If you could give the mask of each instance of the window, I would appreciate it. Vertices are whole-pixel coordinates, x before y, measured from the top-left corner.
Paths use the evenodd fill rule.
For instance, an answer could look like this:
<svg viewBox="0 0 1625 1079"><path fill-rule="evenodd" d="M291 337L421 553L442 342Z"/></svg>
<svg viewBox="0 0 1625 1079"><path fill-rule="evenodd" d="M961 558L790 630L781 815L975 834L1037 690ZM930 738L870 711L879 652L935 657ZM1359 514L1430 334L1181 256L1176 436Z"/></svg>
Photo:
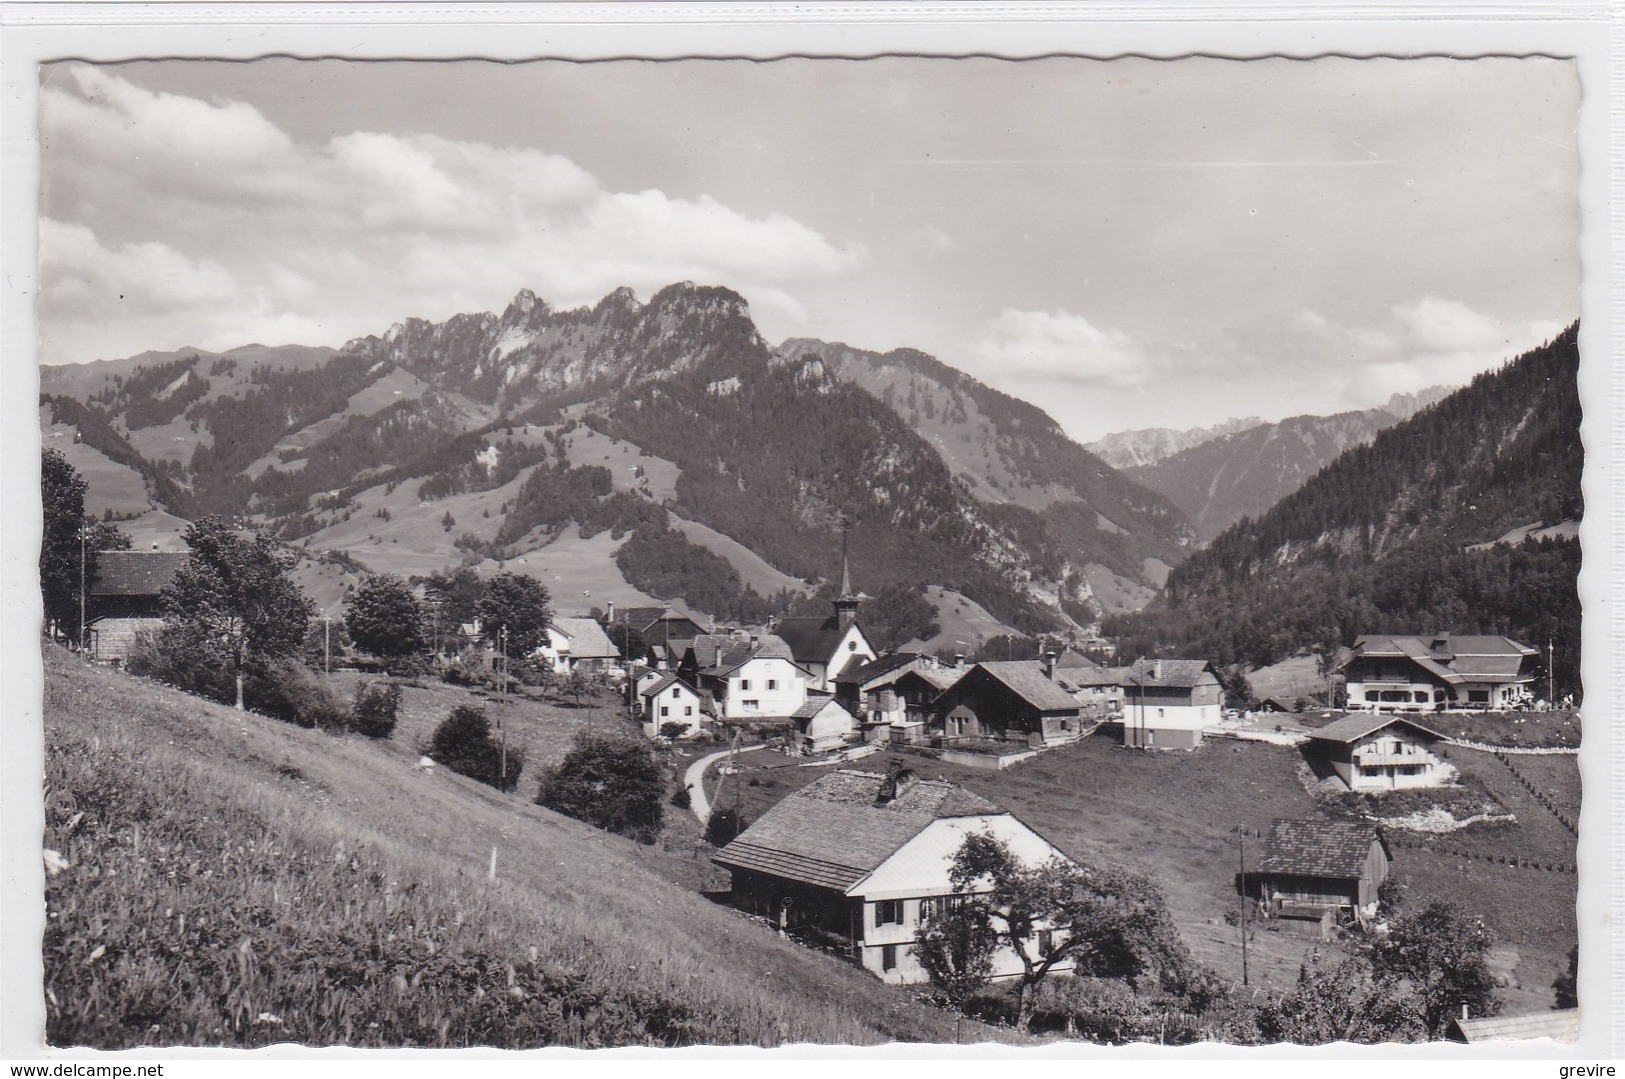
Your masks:
<svg viewBox="0 0 1625 1079"><path fill-rule="evenodd" d="M1038 947L1040 956L1048 955L1052 950L1054 942L1052 930L1045 929L1038 932Z"/></svg>
<svg viewBox="0 0 1625 1079"><path fill-rule="evenodd" d="M772 691L777 689L777 679L768 679L766 685L767 690Z"/></svg>
<svg viewBox="0 0 1625 1079"><path fill-rule="evenodd" d="M739 688L743 691L749 691L751 687L751 683L749 679L741 679L739 682Z"/></svg>
<svg viewBox="0 0 1625 1079"><path fill-rule="evenodd" d="M961 909L967 901L968 896L955 894L920 900L920 918L922 925L934 918Z"/></svg>
<svg viewBox="0 0 1625 1079"><path fill-rule="evenodd" d="M755 710L760 708L760 702L756 699L741 700L742 707L746 709Z"/></svg>
<svg viewBox="0 0 1625 1079"><path fill-rule="evenodd" d="M848 642L848 648L849 652L855 652L858 643L854 640Z"/></svg>
<svg viewBox="0 0 1625 1079"><path fill-rule="evenodd" d="M692 716L693 712L692 706L684 706L684 716Z"/></svg>
<svg viewBox="0 0 1625 1079"><path fill-rule="evenodd" d="M902 900L877 901L875 908L875 925L879 927L888 924L903 924Z"/></svg>
<svg viewBox="0 0 1625 1079"><path fill-rule="evenodd" d="M896 969L897 965L897 946L893 944L882 945L882 969L885 971L891 971Z"/></svg>
<svg viewBox="0 0 1625 1079"><path fill-rule="evenodd" d="M671 696L675 698L679 696L680 690L678 687L673 687Z"/></svg>
<svg viewBox="0 0 1625 1079"><path fill-rule="evenodd" d="M1428 700L1428 694L1424 691L1418 691L1413 694L1415 702L1420 703L1426 703Z"/></svg>
<svg viewBox="0 0 1625 1079"><path fill-rule="evenodd" d="M664 705L660 706L660 715L664 717L669 715L669 707Z"/></svg>
<svg viewBox="0 0 1625 1079"><path fill-rule="evenodd" d="M1470 690L1467 695L1470 703L1488 703L1489 699L1489 692L1485 690Z"/></svg>
<svg viewBox="0 0 1625 1079"><path fill-rule="evenodd" d="M1381 696L1380 692L1376 690L1367 690L1365 693L1365 702L1380 702Z"/></svg>

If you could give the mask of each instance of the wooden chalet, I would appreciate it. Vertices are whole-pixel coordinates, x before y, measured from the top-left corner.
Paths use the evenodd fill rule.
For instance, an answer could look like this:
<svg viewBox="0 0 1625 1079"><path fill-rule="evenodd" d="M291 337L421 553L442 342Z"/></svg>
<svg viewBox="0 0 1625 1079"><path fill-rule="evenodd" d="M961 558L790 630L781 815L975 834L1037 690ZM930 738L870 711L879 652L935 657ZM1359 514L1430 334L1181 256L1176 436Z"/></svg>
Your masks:
<svg viewBox="0 0 1625 1079"><path fill-rule="evenodd" d="M677 640L690 640L703 633L709 632L708 627L703 626L692 618L677 611L669 605L661 607L635 607L617 608L612 605L606 615L606 624L625 626L638 632L646 644L665 643Z"/></svg>
<svg viewBox="0 0 1625 1079"><path fill-rule="evenodd" d="M864 664L849 667L833 680L835 700L857 717L868 740L922 745L927 739L927 726L923 708L910 709L906 689L900 685L911 672L937 669L937 662L930 656L907 652L889 654ZM927 680L928 691L917 694L930 699L914 703L928 705L953 679Z"/></svg>
<svg viewBox="0 0 1625 1079"><path fill-rule="evenodd" d="M1500 710L1532 702L1538 657L1538 650L1501 636L1437 634L1429 636L1363 635L1357 638L1343 669L1350 709L1418 713L1457 709Z"/></svg>
<svg viewBox="0 0 1625 1079"><path fill-rule="evenodd" d="M966 738L986 738L1025 742L1034 747L1059 744L1080 738L1084 723L1081 705L1053 679L1053 672L1037 661L980 662L967 670L934 701L935 723L945 746Z"/></svg>
<svg viewBox="0 0 1625 1079"><path fill-rule="evenodd" d="M1325 763L1353 791L1376 791L1438 786L1454 776L1454 769L1434 754L1433 750L1446 736L1409 718L1356 712L1311 732L1305 750Z"/></svg>
<svg viewBox="0 0 1625 1079"><path fill-rule="evenodd" d="M1272 824L1262 859L1249 874L1249 891L1257 896L1269 916L1293 919L1320 920L1327 916L1365 921L1377 912L1379 886L1387 879L1391 856L1374 827L1360 821L1276 819Z"/></svg>
<svg viewBox="0 0 1625 1079"><path fill-rule="evenodd" d="M122 664L137 633L162 627L164 613L160 595L190 559L190 551L150 551L101 551L96 554L97 575L89 584L87 599L87 620L90 653L94 659Z"/></svg>
<svg viewBox="0 0 1625 1079"><path fill-rule="evenodd" d="M734 904L772 919L784 930L847 955L855 963L891 984L918 983L928 980L912 951L921 928L938 912L965 899L948 878L952 860L968 834L989 833L1006 842L1021 860L1032 866L1063 854L1008 812L955 784L920 779L908 770L894 770L889 774L844 769L823 777L782 800L713 857L731 873ZM1006 947L994 955L994 977L1009 977L1022 971L1020 959Z"/></svg>

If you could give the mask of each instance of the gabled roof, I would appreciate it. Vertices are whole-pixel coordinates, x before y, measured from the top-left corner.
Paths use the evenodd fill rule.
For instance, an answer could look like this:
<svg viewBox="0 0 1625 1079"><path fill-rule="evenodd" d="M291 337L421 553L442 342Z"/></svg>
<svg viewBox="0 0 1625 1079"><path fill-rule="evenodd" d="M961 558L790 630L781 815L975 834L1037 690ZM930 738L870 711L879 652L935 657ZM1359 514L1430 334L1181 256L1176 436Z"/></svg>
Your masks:
<svg viewBox="0 0 1625 1079"><path fill-rule="evenodd" d="M1055 662L1056 670L1068 670L1099 669L1102 665L1082 654L1068 647L1060 653Z"/></svg>
<svg viewBox="0 0 1625 1079"><path fill-rule="evenodd" d="M553 627L570 638L570 654L574 659L591 658L619 658L619 652L596 620L585 617L555 617L552 622Z"/></svg>
<svg viewBox="0 0 1625 1079"><path fill-rule="evenodd" d="M662 621L690 621L704 629L698 620L668 606L663 607L639 607L617 608L611 621L615 624L625 624L643 632Z"/></svg>
<svg viewBox="0 0 1625 1079"><path fill-rule="evenodd" d="M845 631L840 625L838 617L831 615L826 617L792 617L781 619L774 628L774 634L787 644L794 659L799 663L827 663L836 650Z"/></svg>
<svg viewBox="0 0 1625 1079"><path fill-rule="evenodd" d="M1447 736L1411 719L1377 713L1352 713L1311 732L1309 737L1314 740L1349 744L1390 726L1400 725L1408 727L1427 737L1437 740L1445 740Z"/></svg>
<svg viewBox="0 0 1625 1079"><path fill-rule="evenodd" d="M788 646L775 635L767 635L757 639L755 643L737 641L729 638L726 646L719 649L713 662L700 672L710 676L723 677L757 659L781 659L794 662Z"/></svg>
<svg viewBox="0 0 1625 1079"><path fill-rule="evenodd" d="M1575 1041L1580 1034L1580 1013L1578 1008L1547 1011L1523 1015L1460 1019L1452 1019L1452 1035L1468 1043L1498 1040L1550 1038L1559 1041Z"/></svg>
<svg viewBox="0 0 1625 1079"><path fill-rule="evenodd" d="M939 781L916 780L888 803L877 803L885 778L884 774L843 769L823 777L779 802L713 858L727 867L756 871L845 893L888 860L897 851L937 819L1004 813L994 804L955 785Z"/></svg>
<svg viewBox="0 0 1625 1079"><path fill-rule="evenodd" d="M675 675L666 673L657 681L640 690L639 695L645 697L650 697L658 695L675 685L681 687L697 697L700 695L698 690L688 684Z"/></svg>
<svg viewBox="0 0 1625 1079"><path fill-rule="evenodd" d="M850 666L834 679L835 684L855 684L863 687L873 682L885 679L889 675L900 674L924 658L918 653L892 653L861 665Z"/></svg>
<svg viewBox="0 0 1625 1079"><path fill-rule="evenodd" d="M1264 855L1257 867L1258 871L1305 876L1357 879L1364 875L1371 844L1380 840L1376 832L1370 825L1357 821L1276 819L1272 823Z"/></svg>
<svg viewBox="0 0 1625 1079"><path fill-rule="evenodd" d="M171 583L174 576L190 560L190 552L160 551L101 551L96 553L97 575L89 589L91 596L156 596Z"/></svg>
<svg viewBox="0 0 1625 1079"><path fill-rule="evenodd" d="M959 667L918 667L899 676L899 681L909 677L917 677L940 692L949 689L968 673L971 668Z"/></svg>
<svg viewBox="0 0 1625 1079"><path fill-rule="evenodd" d="M685 652L691 649L694 654L696 665L702 669L714 666L722 654L739 643L728 634L703 634L693 638Z"/></svg>
<svg viewBox="0 0 1625 1079"><path fill-rule="evenodd" d="M1465 682L1517 682L1525 659L1538 655L1536 649L1504 637L1481 635L1456 636L1447 633L1422 636L1365 635L1356 638L1349 662L1365 657L1406 658L1448 685L1459 685Z"/></svg>
<svg viewBox="0 0 1625 1079"><path fill-rule="evenodd" d="M1125 684L1136 687L1155 688L1191 688L1199 684L1211 668L1206 660L1176 659L1161 659L1157 660L1138 660L1128 671Z"/></svg>
<svg viewBox="0 0 1625 1079"><path fill-rule="evenodd" d="M1031 706L1041 711L1076 710L1080 707L1074 698L1043 673L1041 665L1036 661L994 661L978 663L972 670L981 669Z"/></svg>
<svg viewBox="0 0 1625 1079"><path fill-rule="evenodd" d="M812 697L790 714L791 719L813 719L826 708L832 706L843 712L847 711L830 696Z"/></svg>
<svg viewBox="0 0 1625 1079"><path fill-rule="evenodd" d="M1099 667L1095 668L1077 668L1067 669L1064 673L1064 681L1079 687L1106 686L1122 686L1127 680L1132 668L1124 667Z"/></svg>

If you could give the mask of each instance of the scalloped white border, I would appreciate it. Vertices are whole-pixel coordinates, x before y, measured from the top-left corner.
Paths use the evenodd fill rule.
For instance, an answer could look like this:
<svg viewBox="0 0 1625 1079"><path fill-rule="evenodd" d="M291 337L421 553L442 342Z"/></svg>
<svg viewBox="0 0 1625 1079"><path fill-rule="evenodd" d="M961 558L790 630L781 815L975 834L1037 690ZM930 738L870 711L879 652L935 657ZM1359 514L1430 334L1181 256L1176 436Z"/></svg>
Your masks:
<svg viewBox="0 0 1625 1079"><path fill-rule="evenodd" d="M1618 606L1624 600L1616 536L1625 535L1614 473L1621 467L1621 348L1613 339L1618 301L1609 289L1619 263L1620 15L1599 2L1297 4L1274 0L1227 3L928 3L190 4L0 3L0 379L0 416L13 437L8 468L0 469L0 510L13 526L0 531L0 649L10 686L0 770L0 896L0 1061L175 1063L174 1075L215 1073L224 1061L271 1058L332 1073L406 1068L447 1054L285 1048L250 1054L220 1051L42 1052L39 943L42 928L39 782L41 757L37 569L39 522L33 304L37 208L36 65L44 60L182 57L523 58L942 55L1219 56L1553 55L1576 58L1581 78L1582 388L1586 448L1583 670L1590 714L1581 763L1585 786L1581 844L1582 1036L1574 1046L1528 1043L1494 1049L1450 1046L1243 1049L1234 1047L996 1050L959 1047L613 1050L593 1055L595 1064L645 1057L684 1068L817 1066L892 1067L900 1060L933 1060L929 1067L984 1068L991 1057L1050 1064L1087 1057L1087 1067L1137 1071L1197 1067L1285 1070L1302 1058L1339 1071L1378 1059L1401 1072L1441 1067L1557 1075L1535 1060L1588 1064L1621 1056L1624 1045L1625 811L1616 777L1625 772L1625 739L1615 732L1608 706L1625 686ZM545 1050L534 1053L457 1052L455 1058L545 1059L547 1069L582 1063L586 1054Z"/></svg>

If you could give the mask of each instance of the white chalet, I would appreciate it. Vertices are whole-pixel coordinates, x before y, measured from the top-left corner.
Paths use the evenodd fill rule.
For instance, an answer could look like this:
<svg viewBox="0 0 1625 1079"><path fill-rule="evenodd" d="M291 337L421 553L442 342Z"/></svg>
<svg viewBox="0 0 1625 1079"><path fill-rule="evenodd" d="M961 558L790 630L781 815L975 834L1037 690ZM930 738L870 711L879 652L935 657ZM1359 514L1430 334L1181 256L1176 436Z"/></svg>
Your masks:
<svg viewBox="0 0 1625 1079"><path fill-rule="evenodd" d="M1064 854L1008 812L955 784L920 779L907 770L888 774L843 769L823 777L782 800L713 857L731 873L733 900L746 909L772 918L784 929L844 951L855 963L890 984L914 984L928 980L913 951L920 930L935 915L965 900L949 880L950 864L968 834L986 833L1003 841L1029 866ZM994 953L994 978L1017 976L1024 967L1014 951L1005 946ZM1069 969L1069 960L1054 969Z"/></svg>
<svg viewBox="0 0 1625 1079"><path fill-rule="evenodd" d="M789 717L807 702L809 673L794 662L786 643L771 634L745 642L710 635L697 638L684 660L681 673L692 673L694 685L713 700L717 719L741 720Z"/></svg>
<svg viewBox="0 0 1625 1079"><path fill-rule="evenodd" d="M685 726L683 736L695 734L701 729L705 715L703 703L699 692L673 674L663 673L654 679L641 681L638 692L643 703L644 732L651 738L659 736L668 723L679 723Z"/></svg>
<svg viewBox="0 0 1625 1079"><path fill-rule="evenodd" d="M1437 786L1449 780L1456 770L1431 751L1445 736L1411 719L1390 715L1359 713L1346 716L1310 733L1309 751L1324 760L1352 791L1374 791Z"/></svg>

